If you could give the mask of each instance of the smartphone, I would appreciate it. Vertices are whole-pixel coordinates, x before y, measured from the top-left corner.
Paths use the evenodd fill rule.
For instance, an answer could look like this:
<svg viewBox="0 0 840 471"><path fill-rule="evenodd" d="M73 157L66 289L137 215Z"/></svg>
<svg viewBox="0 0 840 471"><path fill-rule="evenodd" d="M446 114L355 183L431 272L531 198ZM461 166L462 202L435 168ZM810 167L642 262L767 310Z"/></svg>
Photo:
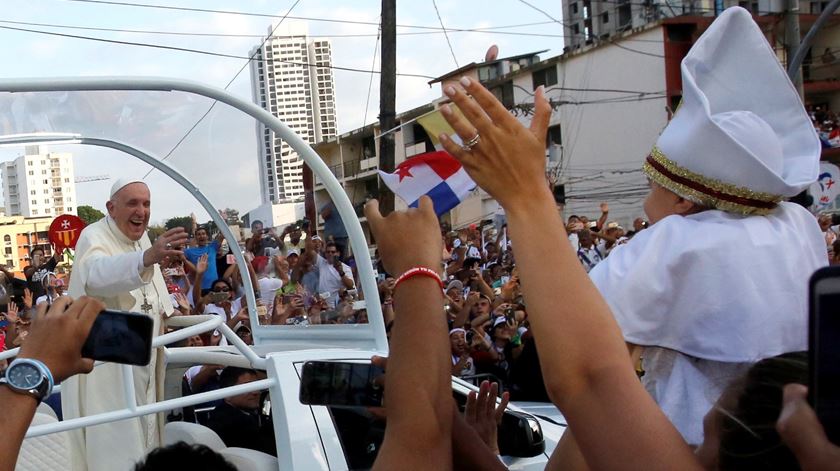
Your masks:
<svg viewBox="0 0 840 471"><path fill-rule="evenodd" d="M500 279L502 285L503 285L507 284L510 280L510 276L506 275L502 275Z"/></svg>
<svg viewBox="0 0 840 471"><path fill-rule="evenodd" d="M109 310L103 310L97 317L82 348L82 357L102 361L135 365L147 365L151 358L151 348L153 329L153 318L137 313Z"/></svg>
<svg viewBox="0 0 840 471"><path fill-rule="evenodd" d="M810 279L809 301L810 305L809 314L809 400L826 432L827 437L835 444L840 444L840 341L840 271L840 267L824 267L814 273Z"/></svg>
<svg viewBox="0 0 840 471"><path fill-rule="evenodd" d="M380 368L369 363L340 362L324 361L309 361L303 364L299 396L301 403L311 405L354 407L382 407L383 386L375 380L383 376L385 372Z"/></svg>
<svg viewBox="0 0 840 471"><path fill-rule="evenodd" d="M227 265L234 265L237 263L233 254L228 254L226 257L226 261Z"/></svg>
<svg viewBox="0 0 840 471"><path fill-rule="evenodd" d="M228 300L228 292L212 292L210 293L209 294L209 301L213 303L216 303Z"/></svg>
<svg viewBox="0 0 840 471"><path fill-rule="evenodd" d="M257 305L256 307L258 315L258 317L267 317L268 315L268 311L266 306L262 305Z"/></svg>

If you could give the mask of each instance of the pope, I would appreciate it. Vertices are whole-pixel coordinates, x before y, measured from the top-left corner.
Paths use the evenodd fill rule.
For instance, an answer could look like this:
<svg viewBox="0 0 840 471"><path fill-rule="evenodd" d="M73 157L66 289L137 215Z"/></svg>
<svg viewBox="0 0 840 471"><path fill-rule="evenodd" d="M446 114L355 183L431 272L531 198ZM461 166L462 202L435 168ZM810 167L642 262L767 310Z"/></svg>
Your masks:
<svg viewBox="0 0 840 471"><path fill-rule="evenodd" d="M178 248L187 242L187 235L183 228L170 229L151 244L146 232L150 217L151 200L149 188L140 180L120 179L113 185L106 205L108 216L86 227L79 238L68 294L74 298L86 295L101 299L109 309L137 312L154 318L155 335L162 333L163 321L174 312L159 264L167 256L179 256ZM152 449L162 444L163 418L157 414L70 431L71 467L72 471L130 469ZM157 353L153 350L150 365L140 367L106 363L97 367L88 375L78 375L66 380L62 386L62 406L64 418L68 419L127 408L122 390L124 375L131 374L134 385L137 405L149 404L163 397L163 362L157 362Z"/></svg>

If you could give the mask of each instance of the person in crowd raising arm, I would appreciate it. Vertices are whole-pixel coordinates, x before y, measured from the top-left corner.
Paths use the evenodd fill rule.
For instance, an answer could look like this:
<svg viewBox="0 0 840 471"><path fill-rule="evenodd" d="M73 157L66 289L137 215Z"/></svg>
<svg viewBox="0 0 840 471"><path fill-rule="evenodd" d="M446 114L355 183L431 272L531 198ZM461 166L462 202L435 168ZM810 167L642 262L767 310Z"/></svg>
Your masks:
<svg viewBox="0 0 840 471"><path fill-rule="evenodd" d="M432 306L440 306L442 298L440 280L428 275L405 277L394 290L394 302L400 314L392 330L388 374L385 380L386 400L389 410L384 440L373 469L451 469L451 456L452 400L450 379L451 367L446 322L442 312L428 312ZM398 276L420 266L437 273L442 246L432 202L428 197L421 197L418 208L400 212L394 212L384 218L380 213L377 200L370 200L365 207L365 213L388 272ZM415 250L404 250L406 240L415 241Z"/></svg>

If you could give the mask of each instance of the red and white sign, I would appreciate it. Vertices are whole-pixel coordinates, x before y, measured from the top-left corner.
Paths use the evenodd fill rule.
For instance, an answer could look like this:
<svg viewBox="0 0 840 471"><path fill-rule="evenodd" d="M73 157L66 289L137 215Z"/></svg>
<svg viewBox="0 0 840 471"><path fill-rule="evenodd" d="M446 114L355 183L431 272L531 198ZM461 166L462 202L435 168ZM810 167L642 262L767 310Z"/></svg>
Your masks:
<svg viewBox="0 0 840 471"><path fill-rule="evenodd" d="M78 216L67 214L56 217L50 226L48 234L50 243L52 244L56 252L63 252L65 248L69 248L74 249L82 231L86 225Z"/></svg>

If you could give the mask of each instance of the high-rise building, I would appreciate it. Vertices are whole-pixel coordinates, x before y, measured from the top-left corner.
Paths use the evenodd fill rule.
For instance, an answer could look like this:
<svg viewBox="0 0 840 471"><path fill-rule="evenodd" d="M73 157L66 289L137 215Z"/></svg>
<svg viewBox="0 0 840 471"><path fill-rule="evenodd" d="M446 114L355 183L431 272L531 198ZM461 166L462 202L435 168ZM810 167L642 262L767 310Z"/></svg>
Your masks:
<svg viewBox="0 0 840 471"><path fill-rule="evenodd" d="M290 24L281 35L270 36L261 47L254 48L251 52L255 59L251 64L252 94L255 102L283 121L309 144L314 144L335 136L337 131L334 94L335 89L331 65L331 48L329 39L311 39L304 27ZM303 161L290 146L262 124L257 123L257 134L259 146L261 193L263 203L278 203L300 200L304 196L303 173Z"/></svg>
<svg viewBox="0 0 840 471"><path fill-rule="evenodd" d="M780 0L723 0L719 2L712 0L562 0L564 30L567 48L573 50L607 40L617 34L628 33L658 20L681 16L715 16L715 13L732 6L740 6L757 15L773 15L784 11L786 3ZM812 0L799 0L799 12L803 15L818 15L828 2Z"/></svg>
<svg viewBox="0 0 840 471"><path fill-rule="evenodd" d="M25 153L14 160L0 164L5 211L5 216L44 217L54 217L61 214L76 214L76 195L72 154L49 152L46 145L25 146Z"/></svg>

